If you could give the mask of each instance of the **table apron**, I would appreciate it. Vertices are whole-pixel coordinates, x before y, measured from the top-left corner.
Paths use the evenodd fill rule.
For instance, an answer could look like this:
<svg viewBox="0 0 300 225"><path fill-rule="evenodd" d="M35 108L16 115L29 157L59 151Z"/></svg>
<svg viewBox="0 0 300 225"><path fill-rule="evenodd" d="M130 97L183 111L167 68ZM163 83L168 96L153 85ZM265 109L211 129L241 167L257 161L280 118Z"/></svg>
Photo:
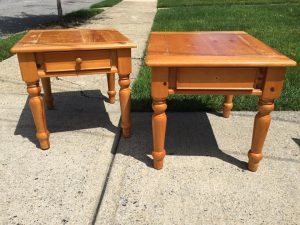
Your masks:
<svg viewBox="0 0 300 225"><path fill-rule="evenodd" d="M168 85L169 90L169 94L228 94L241 95L262 95L262 84L264 76L265 70L260 68L169 68Z"/></svg>
<svg viewBox="0 0 300 225"><path fill-rule="evenodd" d="M42 78L47 77L52 77L69 76L73 76L88 75L103 74L118 73L118 71L116 67L113 67L109 69L103 69L87 70L69 71L55 72L45 73L45 71L43 70L38 70L38 77Z"/></svg>
<svg viewBox="0 0 300 225"><path fill-rule="evenodd" d="M38 72L38 76L41 77L64 76L72 76L93 74L100 73L117 73L117 51L115 50L103 49L105 50L99 50L87 51L89 50L81 51L50 52L36 53L35 56Z"/></svg>

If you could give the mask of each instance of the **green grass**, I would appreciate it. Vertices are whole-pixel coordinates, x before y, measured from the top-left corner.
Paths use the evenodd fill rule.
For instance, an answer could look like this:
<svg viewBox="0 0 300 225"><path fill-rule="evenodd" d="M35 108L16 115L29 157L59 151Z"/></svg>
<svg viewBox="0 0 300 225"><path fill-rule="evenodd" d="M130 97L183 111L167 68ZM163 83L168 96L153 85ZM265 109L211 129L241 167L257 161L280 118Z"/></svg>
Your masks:
<svg viewBox="0 0 300 225"><path fill-rule="evenodd" d="M103 1L92 5L91 8L97 8L106 7L110 7L122 1L123 0L105 0Z"/></svg>
<svg viewBox="0 0 300 225"><path fill-rule="evenodd" d="M299 3L299 0L176 0L178 1L170 0L159 0L158 4L158 8L171 7L188 6L207 5L226 4L226 5L231 4L251 5L254 4L266 4L291 3Z"/></svg>
<svg viewBox="0 0 300 225"><path fill-rule="evenodd" d="M154 20L153 31L202 31L235 30L243 30L253 35L259 39L300 63L300 4L283 4L281 5L235 5L223 6L225 5L182 7L177 7L159 10ZM196 96L186 95L177 95L168 97L168 110L175 111L217 111L222 109L223 97L221 96L200 95ZM289 68L281 98L275 101L276 110L300 110L300 66ZM140 72L140 75L133 85L132 91L133 111L151 111L151 102L150 89L151 77L149 69L143 65ZM234 100L234 110L256 110L256 106L258 98L254 96L237 96Z"/></svg>
<svg viewBox="0 0 300 225"><path fill-rule="evenodd" d="M21 33L15 34L9 37L4 39L0 39L0 62L7 58L11 56L13 54L10 51L10 50L17 41L18 41L24 36L25 32L23 32Z"/></svg>

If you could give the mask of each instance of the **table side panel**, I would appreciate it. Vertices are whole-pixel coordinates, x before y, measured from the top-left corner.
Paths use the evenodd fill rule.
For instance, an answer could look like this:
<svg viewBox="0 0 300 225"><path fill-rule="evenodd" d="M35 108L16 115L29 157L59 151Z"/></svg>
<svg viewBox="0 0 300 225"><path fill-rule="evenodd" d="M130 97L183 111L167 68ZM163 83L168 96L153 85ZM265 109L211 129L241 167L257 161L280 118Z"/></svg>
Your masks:
<svg viewBox="0 0 300 225"><path fill-rule="evenodd" d="M286 70L286 68L273 68L271 67L266 70L266 72L263 84L263 92L262 97L265 99L275 99L280 97L282 90L283 87Z"/></svg>
<svg viewBox="0 0 300 225"><path fill-rule="evenodd" d="M19 53L18 55L17 53L19 63L20 71L21 71L22 79L26 82L35 82L40 78L38 78L36 61L35 60L35 55L32 53Z"/></svg>
<svg viewBox="0 0 300 225"><path fill-rule="evenodd" d="M132 66L131 53L131 49L129 48L127 49L118 49L116 53L118 73L124 75L129 75L132 71Z"/></svg>

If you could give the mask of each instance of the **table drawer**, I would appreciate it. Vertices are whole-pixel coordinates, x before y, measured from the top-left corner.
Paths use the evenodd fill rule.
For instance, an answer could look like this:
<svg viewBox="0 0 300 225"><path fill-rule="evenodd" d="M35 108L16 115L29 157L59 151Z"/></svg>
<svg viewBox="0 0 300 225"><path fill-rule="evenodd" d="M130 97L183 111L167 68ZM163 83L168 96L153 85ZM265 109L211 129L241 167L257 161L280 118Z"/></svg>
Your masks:
<svg viewBox="0 0 300 225"><path fill-rule="evenodd" d="M56 72L71 71L88 70L103 69L107 69L111 67L111 54L110 50L100 50L98 51L81 51L59 52L49 52L43 54L43 59L45 72Z"/></svg>
<svg viewBox="0 0 300 225"><path fill-rule="evenodd" d="M253 90L256 76L260 71L256 68L177 68L177 76L176 89L181 90L242 90Z"/></svg>

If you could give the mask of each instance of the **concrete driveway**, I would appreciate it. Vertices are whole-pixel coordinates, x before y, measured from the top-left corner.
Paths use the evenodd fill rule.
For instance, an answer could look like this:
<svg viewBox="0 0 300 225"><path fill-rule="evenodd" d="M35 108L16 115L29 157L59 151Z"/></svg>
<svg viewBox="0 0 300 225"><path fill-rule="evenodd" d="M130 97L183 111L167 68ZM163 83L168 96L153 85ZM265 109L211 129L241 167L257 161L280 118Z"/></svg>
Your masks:
<svg viewBox="0 0 300 225"><path fill-rule="evenodd" d="M56 0L30 0L18 1L4 0L0 0L0 38L6 36L7 34L19 32L28 29L35 27L40 24L46 23L47 22L54 21L58 19L57 15L57 11ZM87 8L94 3L104 1L102 0L62 0L62 6L64 14L84 8Z"/></svg>

